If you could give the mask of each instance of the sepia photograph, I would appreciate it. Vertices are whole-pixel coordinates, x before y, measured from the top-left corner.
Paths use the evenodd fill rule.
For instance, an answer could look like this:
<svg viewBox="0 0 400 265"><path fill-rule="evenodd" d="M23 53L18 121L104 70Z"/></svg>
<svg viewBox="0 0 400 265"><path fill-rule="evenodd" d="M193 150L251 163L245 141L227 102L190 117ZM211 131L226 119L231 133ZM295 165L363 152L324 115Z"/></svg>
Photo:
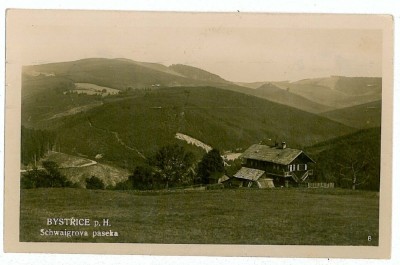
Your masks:
<svg viewBox="0 0 400 265"><path fill-rule="evenodd" d="M393 52L393 21L389 15L329 15L305 14L146 12L110 11L24 10L12 9L6 13L6 85L5 158L5 249L14 252L161 254L243 256L387 258L390 254L392 136ZM123 243L121 248L113 248L114 243Z"/></svg>

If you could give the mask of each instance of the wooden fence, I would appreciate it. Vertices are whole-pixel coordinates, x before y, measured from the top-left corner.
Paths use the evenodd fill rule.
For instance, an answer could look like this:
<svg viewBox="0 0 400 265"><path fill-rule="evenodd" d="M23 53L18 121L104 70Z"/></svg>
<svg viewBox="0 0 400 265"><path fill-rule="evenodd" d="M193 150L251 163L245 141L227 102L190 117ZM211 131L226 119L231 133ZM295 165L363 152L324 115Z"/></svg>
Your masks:
<svg viewBox="0 0 400 265"><path fill-rule="evenodd" d="M308 183L308 188L334 188L334 183L330 182L332 183Z"/></svg>

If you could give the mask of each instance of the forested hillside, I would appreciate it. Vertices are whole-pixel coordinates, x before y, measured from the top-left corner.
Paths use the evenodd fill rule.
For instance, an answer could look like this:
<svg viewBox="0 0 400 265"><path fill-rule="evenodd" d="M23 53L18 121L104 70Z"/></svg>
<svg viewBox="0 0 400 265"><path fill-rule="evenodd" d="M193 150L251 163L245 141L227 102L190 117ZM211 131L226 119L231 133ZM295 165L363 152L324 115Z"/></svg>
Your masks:
<svg viewBox="0 0 400 265"><path fill-rule="evenodd" d="M381 127L372 128L361 130L355 133L320 143L306 149L313 157L317 161L316 168L316 180L331 182L335 182L339 187L352 188L354 183L356 189L366 189L379 191L380 177L380 157Z"/></svg>

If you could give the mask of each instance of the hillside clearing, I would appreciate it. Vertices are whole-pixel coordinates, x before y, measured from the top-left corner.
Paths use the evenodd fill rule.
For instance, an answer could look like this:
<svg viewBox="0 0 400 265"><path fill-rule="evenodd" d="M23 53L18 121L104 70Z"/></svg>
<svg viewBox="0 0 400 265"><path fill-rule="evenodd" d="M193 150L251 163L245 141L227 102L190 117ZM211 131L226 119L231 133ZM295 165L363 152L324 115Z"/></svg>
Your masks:
<svg viewBox="0 0 400 265"><path fill-rule="evenodd" d="M80 168L89 166L97 164L97 162L86 158L70 155L54 151L49 151L46 155L42 160L47 160L56 162L60 168Z"/></svg>
<svg viewBox="0 0 400 265"><path fill-rule="evenodd" d="M20 241L107 242L155 243L242 244L303 245L378 245L379 217L379 193L336 189L280 189L258 190L243 189L235 190L139 192L131 191L99 191L65 188L67 189L43 189L21 190L20 233ZM86 230L90 233L100 228L88 227L46 226L46 218L90 218L92 221L105 218L109 219L112 230L119 232L119 237L68 237L40 236L40 229L60 229ZM372 240L368 242L368 235Z"/></svg>
<svg viewBox="0 0 400 265"><path fill-rule="evenodd" d="M186 142L188 144L193 145L202 149L206 151L207 153L212 150L212 147L204 143L199 140L184 134L180 133L176 133L175 138ZM232 161L239 158L242 153L233 153L229 151L226 151L221 157L226 161Z"/></svg>
<svg viewBox="0 0 400 265"><path fill-rule="evenodd" d="M83 93L89 95L96 95L96 94L104 96L111 95L115 95L119 93L121 91L120 90L108 87L95 85L96 84L86 83L75 83L76 88L70 91L72 91L78 93L78 94Z"/></svg>
<svg viewBox="0 0 400 265"><path fill-rule="evenodd" d="M198 147L203 149L207 152L211 151L212 149L212 147L202 142L201 141L187 135L180 133L176 133L175 138L181 140L185 141L187 143Z"/></svg>
<svg viewBox="0 0 400 265"><path fill-rule="evenodd" d="M128 178L130 171L122 168L104 163L100 160L99 162L86 158L78 156L66 154L61 152L49 151L41 160L40 158L38 169L44 170L40 164L44 161L52 161L57 163L59 171L70 181L80 187L85 188L86 184L86 178L91 178L89 177L95 176L102 180L103 183L107 186L114 186L118 183L124 181ZM21 173L24 173L31 169L23 168L25 169L21 169Z"/></svg>

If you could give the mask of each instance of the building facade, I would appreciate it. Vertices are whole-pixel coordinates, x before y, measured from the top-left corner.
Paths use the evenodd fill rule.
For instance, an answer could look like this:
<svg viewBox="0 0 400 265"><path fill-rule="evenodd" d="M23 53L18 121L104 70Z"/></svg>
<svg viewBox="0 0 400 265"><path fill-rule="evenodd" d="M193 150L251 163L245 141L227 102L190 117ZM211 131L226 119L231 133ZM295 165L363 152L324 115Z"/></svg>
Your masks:
<svg viewBox="0 0 400 265"><path fill-rule="evenodd" d="M313 169L315 161L301 150L289 148L286 147L286 143L283 142L281 145L272 146L256 144L247 149L241 156L242 162L242 167L250 169L255 169L261 171L265 179L272 179L275 187L286 187L307 185L309 176L313 175ZM233 176L236 178L244 178L239 173L240 171ZM248 176L244 176L245 180Z"/></svg>

